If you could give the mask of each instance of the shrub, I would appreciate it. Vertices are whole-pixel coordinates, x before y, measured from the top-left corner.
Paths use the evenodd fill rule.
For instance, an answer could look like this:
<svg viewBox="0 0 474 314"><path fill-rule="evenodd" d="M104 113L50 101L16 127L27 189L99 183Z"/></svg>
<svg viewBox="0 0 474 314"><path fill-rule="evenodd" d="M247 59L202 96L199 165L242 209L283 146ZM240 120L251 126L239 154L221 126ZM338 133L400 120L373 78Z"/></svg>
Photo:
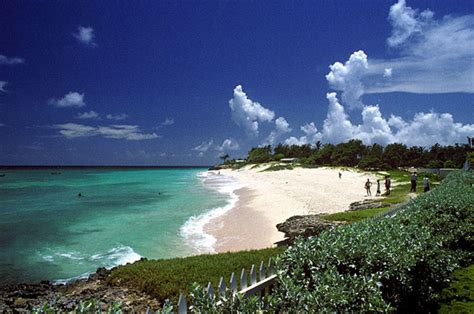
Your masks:
<svg viewBox="0 0 474 314"><path fill-rule="evenodd" d="M473 239L474 205L474 189L471 185L474 181L474 175L468 172L451 174L440 187L413 200L402 211L392 218L383 218L340 227L329 232L323 232L318 237L307 240L301 239L284 253L278 262L280 286L277 290L284 309L304 310L308 304L321 311L386 311L392 308L399 310L432 309L435 304L439 291L447 283L450 273L463 262L472 260Z"/></svg>

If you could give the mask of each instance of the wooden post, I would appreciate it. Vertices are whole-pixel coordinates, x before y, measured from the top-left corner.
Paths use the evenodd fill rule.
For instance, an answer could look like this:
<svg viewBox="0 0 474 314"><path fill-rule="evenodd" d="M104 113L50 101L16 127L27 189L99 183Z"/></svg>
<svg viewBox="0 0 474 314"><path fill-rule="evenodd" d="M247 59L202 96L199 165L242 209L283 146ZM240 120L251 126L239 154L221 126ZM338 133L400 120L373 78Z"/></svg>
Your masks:
<svg viewBox="0 0 474 314"><path fill-rule="evenodd" d="M265 267L263 261L261 261L259 269L259 280L261 281L265 279L266 277L265 271Z"/></svg>

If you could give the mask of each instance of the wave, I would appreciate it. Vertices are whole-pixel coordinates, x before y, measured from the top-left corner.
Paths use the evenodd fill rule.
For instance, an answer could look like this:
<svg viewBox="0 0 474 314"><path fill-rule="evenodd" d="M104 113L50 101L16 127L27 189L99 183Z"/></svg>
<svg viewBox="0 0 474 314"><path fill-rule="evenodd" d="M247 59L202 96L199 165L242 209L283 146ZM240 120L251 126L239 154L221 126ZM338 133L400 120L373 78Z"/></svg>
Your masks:
<svg viewBox="0 0 474 314"><path fill-rule="evenodd" d="M204 231L204 227L213 219L223 215L235 206L239 199L235 191L243 187L242 185L232 178L224 175L220 175L210 172L201 172L197 174L197 176L205 186L215 190L222 194L228 195L229 197L225 206L217 207L209 210L199 215L190 217L180 229L180 233L187 241L190 246L200 253L211 253L215 252L214 247L217 239Z"/></svg>
<svg viewBox="0 0 474 314"><path fill-rule="evenodd" d="M52 263L59 263L64 262L65 259L75 261L81 260L81 263L85 262L89 263L95 267L104 267L108 269L121 265L124 265L128 263L132 263L139 260L142 256L137 253L129 246L119 246L109 250L106 252L93 255L88 255L77 252L56 252L52 254L41 256L43 260ZM71 278L54 280L54 284L63 284L86 278L94 272L87 272Z"/></svg>

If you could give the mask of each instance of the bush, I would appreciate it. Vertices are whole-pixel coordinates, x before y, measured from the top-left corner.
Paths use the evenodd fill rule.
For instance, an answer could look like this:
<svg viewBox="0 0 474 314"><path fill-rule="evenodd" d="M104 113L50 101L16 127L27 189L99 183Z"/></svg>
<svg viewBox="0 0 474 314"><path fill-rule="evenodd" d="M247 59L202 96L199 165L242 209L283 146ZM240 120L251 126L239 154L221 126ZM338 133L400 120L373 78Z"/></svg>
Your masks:
<svg viewBox="0 0 474 314"><path fill-rule="evenodd" d="M474 189L471 185L474 181L474 174L467 172L459 172L450 175L440 187L413 200L402 211L392 218L383 218L340 227L330 232L323 232L318 237L307 240L301 239L284 253L278 264L280 271L279 279L281 283L277 291L282 302L281 308L305 311L307 305L322 311L387 311L391 309L404 310L430 310L435 306L438 293L447 282L451 272L463 262L472 261L474 212Z"/></svg>

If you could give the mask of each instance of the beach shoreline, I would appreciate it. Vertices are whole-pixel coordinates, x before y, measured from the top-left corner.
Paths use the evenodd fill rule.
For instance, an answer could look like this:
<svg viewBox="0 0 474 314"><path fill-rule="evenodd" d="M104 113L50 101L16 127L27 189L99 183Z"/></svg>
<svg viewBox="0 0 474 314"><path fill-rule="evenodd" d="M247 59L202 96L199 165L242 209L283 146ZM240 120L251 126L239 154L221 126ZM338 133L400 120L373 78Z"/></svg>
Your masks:
<svg viewBox="0 0 474 314"><path fill-rule="evenodd" d="M365 196L364 184L368 177L373 182L372 191L374 196L376 189L376 177L371 174L334 168L296 168L292 170L286 170L262 172L263 168L252 169L246 167L238 170L224 169L219 171L223 175L231 177L244 187L233 192L239 197L233 208L222 215L211 219L204 227L204 231L215 238L214 251L219 252L236 251L271 247L275 243L284 239L284 234L276 230L276 225L295 215L301 215L331 213L348 211L350 203L375 198ZM341 172L342 178L337 175Z"/></svg>

